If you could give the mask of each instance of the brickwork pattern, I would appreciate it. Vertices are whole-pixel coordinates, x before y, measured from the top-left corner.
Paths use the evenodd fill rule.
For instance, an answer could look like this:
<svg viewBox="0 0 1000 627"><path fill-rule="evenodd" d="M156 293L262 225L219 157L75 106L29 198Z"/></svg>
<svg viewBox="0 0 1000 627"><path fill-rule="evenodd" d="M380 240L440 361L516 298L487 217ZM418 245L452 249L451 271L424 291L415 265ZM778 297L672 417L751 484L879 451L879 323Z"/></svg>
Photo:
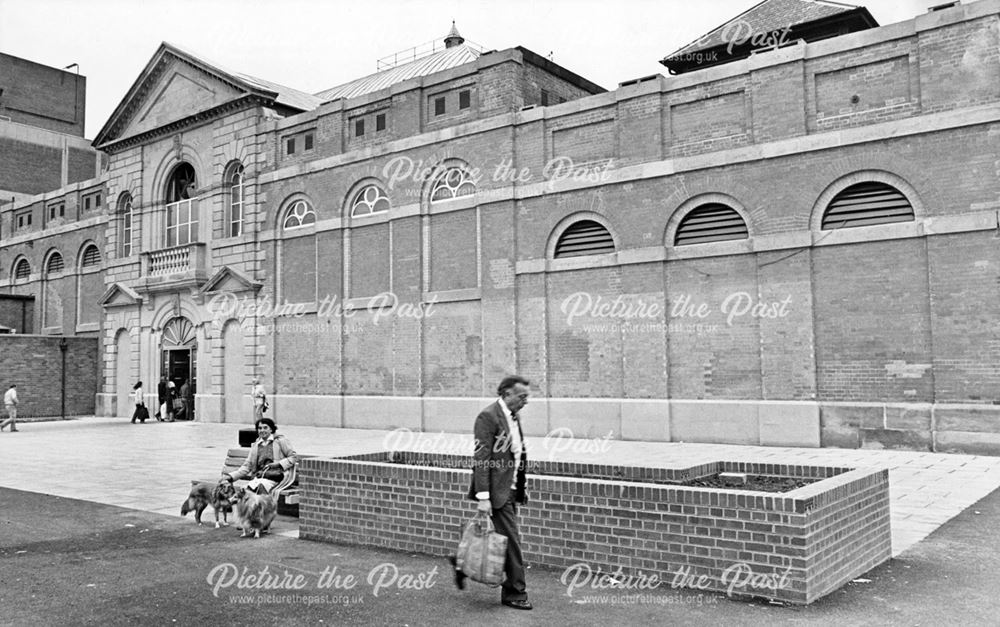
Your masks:
<svg viewBox="0 0 1000 627"><path fill-rule="evenodd" d="M65 409L67 416L93 415L95 408L95 391L98 386L99 371L98 362L98 338L44 336L0 335L0 385L5 393L11 384L17 384L19 403L19 416L27 418L61 416L63 361L60 342L65 340L67 346L65 356L65 380L66 384Z"/></svg>
<svg viewBox="0 0 1000 627"><path fill-rule="evenodd" d="M628 576L653 575L670 582L681 571L707 583L706 589L725 593L728 587L721 574L735 564L746 564L754 573L785 577L786 584L762 595L797 604L810 603L891 557L888 488L888 472L779 465L719 463L685 470L658 470L545 462L533 466L543 474L529 476L530 505L519 509L524 551L528 562L560 569L586 562L594 572L611 573L621 570ZM365 545L440 555L451 554L458 542L462 523L472 514L471 504L464 500L470 480L469 457L394 452L340 459L304 459L300 468L300 538ZM681 480L715 470L827 478L785 494L698 489L647 482ZM385 463L393 458L405 463Z"/></svg>
<svg viewBox="0 0 1000 627"><path fill-rule="evenodd" d="M0 161L0 189L12 190L32 194L37 194L58 188L61 184L61 171L62 151L55 147L43 146L6 138L0 138L0 154L9 155L16 155L16 158L5 158Z"/></svg>

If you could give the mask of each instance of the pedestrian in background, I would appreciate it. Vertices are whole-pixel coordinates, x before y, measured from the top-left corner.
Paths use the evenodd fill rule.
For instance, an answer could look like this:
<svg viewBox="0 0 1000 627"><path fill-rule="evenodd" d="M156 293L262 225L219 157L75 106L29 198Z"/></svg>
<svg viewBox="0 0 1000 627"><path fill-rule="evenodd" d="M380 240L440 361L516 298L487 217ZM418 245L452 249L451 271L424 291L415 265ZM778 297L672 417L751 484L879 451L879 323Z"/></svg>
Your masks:
<svg viewBox="0 0 1000 627"><path fill-rule="evenodd" d="M131 423L135 423L137 419L143 424L148 417L148 412L145 407L143 395L142 381L140 379L133 387L133 391L135 408L131 419Z"/></svg>
<svg viewBox="0 0 1000 627"><path fill-rule="evenodd" d="M15 432L19 431L16 427L17 410L18 402L18 398L16 390L16 384L12 384L4 396L4 404L8 416L7 420L0 424L0 432L5 427L10 425L10 431Z"/></svg>
<svg viewBox="0 0 1000 627"><path fill-rule="evenodd" d="M264 413L267 409L266 392L258 377L252 380L252 394L251 392L254 410L254 417L255 423L264 417Z"/></svg>

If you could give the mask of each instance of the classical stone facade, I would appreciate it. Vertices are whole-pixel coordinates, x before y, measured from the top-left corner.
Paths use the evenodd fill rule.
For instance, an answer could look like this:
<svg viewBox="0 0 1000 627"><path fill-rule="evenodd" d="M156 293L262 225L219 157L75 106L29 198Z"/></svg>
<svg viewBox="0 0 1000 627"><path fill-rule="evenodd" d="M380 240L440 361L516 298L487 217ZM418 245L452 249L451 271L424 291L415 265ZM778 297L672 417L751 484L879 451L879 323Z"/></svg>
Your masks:
<svg viewBox="0 0 1000 627"><path fill-rule="evenodd" d="M991 289L1000 275L996 238L1000 200L1000 44L1000 1L979 0L892 25L781 48L683 75L627 82L609 93L521 47L483 54L458 41L432 56L312 96L229 71L165 43L94 141L110 158L104 182L111 209L103 223L103 378L97 405L107 414L120 407L131 373L190 379L197 419L247 422L249 379L262 376L279 422L344 427L463 431L503 374L516 371L531 378L536 392L524 424L531 435L566 429L581 437L798 445L1000 451L1000 356L994 328L1000 306Z"/></svg>

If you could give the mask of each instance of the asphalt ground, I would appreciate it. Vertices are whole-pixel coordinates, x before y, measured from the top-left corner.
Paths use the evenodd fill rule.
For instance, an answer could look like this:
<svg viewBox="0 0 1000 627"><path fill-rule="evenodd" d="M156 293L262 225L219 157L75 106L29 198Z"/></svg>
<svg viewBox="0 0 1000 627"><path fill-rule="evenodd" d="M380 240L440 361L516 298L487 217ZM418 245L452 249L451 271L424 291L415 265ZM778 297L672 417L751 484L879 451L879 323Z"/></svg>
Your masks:
<svg viewBox="0 0 1000 627"><path fill-rule="evenodd" d="M499 590L468 582L465 592L456 590L447 563L439 558L354 546L311 542L278 535L242 539L234 528L198 527L192 519L36 493L0 488L0 624L21 626L58 625L467 625L471 624L552 625L996 625L1000 608L993 566L1000 549L1000 490L992 493L895 558L809 606L773 605L761 599L731 599L725 595L673 588L667 581L654 588L621 590L577 589L570 594L560 571L532 568L528 574L529 595L536 608L528 613L499 605ZM279 519L275 528L291 523Z"/></svg>

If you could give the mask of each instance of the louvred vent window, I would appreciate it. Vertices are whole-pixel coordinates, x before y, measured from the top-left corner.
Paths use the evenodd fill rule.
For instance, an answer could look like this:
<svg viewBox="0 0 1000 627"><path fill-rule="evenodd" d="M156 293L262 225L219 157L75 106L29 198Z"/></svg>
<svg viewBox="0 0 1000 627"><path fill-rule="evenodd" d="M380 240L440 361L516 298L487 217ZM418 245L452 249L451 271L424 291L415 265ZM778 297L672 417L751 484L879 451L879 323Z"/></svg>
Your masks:
<svg viewBox="0 0 1000 627"><path fill-rule="evenodd" d="M590 255L596 255L616 252L612 236L604 226L592 220L582 220L570 226L561 236L556 246L554 258L565 258Z"/></svg>
<svg viewBox="0 0 1000 627"><path fill-rule="evenodd" d="M733 240L747 239L749 235L747 226L742 216L736 211L730 207L719 203L709 203L695 208L684 217L676 231L674 246Z"/></svg>
<svg viewBox="0 0 1000 627"><path fill-rule="evenodd" d="M878 182L865 182L852 185L839 192L830 203L825 212L822 220L821 229L827 230L911 221L915 220L912 206L905 196L897 189L887 184Z"/></svg>

